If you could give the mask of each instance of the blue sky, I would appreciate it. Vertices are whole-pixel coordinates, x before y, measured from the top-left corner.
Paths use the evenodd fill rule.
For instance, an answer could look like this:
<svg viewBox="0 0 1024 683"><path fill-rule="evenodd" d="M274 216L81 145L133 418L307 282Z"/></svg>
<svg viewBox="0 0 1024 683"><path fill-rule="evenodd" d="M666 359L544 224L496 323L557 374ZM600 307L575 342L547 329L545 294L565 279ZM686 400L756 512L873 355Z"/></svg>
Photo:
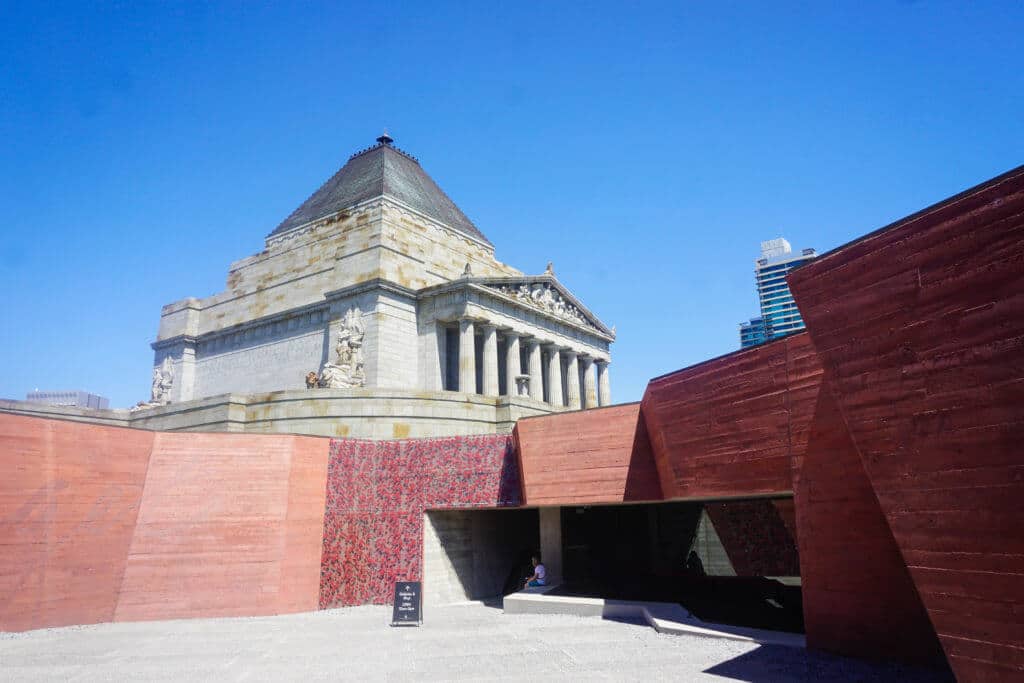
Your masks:
<svg viewBox="0 0 1024 683"><path fill-rule="evenodd" d="M795 246L827 250L1024 162L1024 4L1005 3L549 3L530 9L526 3L223 3L56 3L7 3L0 8L0 230L0 287L0 397L21 398L31 389L89 389L124 407L148 396L153 341L163 303L221 291L230 262L261 250L263 238L348 158L388 127L398 146L412 153L496 246L498 259L535 274L552 260L559 278L620 335L613 349L612 382L616 401L639 400L648 378L734 350L739 322L757 312L752 270L760 240L785 235Z"/></svg>

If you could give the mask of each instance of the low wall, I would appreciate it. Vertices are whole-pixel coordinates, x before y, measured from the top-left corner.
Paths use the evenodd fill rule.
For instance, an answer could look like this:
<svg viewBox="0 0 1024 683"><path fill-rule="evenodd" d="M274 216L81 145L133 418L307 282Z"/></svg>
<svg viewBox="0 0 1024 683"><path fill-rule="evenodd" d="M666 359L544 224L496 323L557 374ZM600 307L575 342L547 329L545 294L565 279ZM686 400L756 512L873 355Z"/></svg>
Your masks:
<svg viewBox="0 0 1024 683"><path fill-rule="evenodd" d="M118 621L197 617L262 615L314 610L317 606L328 440L303 437L221 434L158 433L155 438L115 616Z"/></svg>
<svg viewBox="0 0 1024 683"><path fill-rule="evenodd" d="M548 414L562 410L526 397L492 397L448 391L426 392L376 389L323 389L283 391L260 394L228 394L133 411L122 409L100 411L16 401L0 401L0 412L164 431L231 432L293 434L382 440L504 433L510 433L519 418Z"/></svg>
<svg viewBox="0 0 1024 683"><path fill-rule="evenodd" d="M0 415L0 620L0 632L113 621L141 501L154 434L149 432L10 415Z"/></svg>
<svg viewBox="0 0 1024 683"><path fill-rule="evenodd" d="M266 614L311 610L317 607L328 446L329 440L293 436L163 433L0 414L0 605L0 630L19 630L110 621Z"/></svg>

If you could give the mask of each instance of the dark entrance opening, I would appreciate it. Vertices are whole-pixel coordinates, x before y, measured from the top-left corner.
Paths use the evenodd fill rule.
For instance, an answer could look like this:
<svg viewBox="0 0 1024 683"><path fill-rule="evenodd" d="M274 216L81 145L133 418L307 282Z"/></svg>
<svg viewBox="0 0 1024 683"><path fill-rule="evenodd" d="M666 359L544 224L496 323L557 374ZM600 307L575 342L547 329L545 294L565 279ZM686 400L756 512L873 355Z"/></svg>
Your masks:
<svg viewBox="0 0 1024 683"><path fill-rule="evenodd" d="M458 510L428 510L424 516L423 571L424 605L450 604L470 600L488 600L518 589L521 578L530 566L530 556L539 550L538 513L536 509L462 509Z"/></svg>
<svg viewBox="0 0 1024 683"><path fill-rule="evenodd" d="M610 599L677 602L703 621L775 630L804 632L798 558L791 498L699 503L678 502L632 505L569 507L562 508L563 583L554 594L595 596Z"/></svg>

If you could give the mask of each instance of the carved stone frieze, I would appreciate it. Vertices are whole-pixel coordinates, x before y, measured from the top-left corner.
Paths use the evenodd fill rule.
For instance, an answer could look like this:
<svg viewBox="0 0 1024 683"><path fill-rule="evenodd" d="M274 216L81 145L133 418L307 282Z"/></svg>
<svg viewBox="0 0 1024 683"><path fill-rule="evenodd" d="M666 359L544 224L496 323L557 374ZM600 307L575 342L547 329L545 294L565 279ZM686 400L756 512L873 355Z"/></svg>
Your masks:
<svg viewBox="0 0 1024 683"><path fill-rule="evenodd" d="M558 290L549 283L536 282L532 283L524 282L517 285L512 284L488 285L502 294L529 306L553 315L558 318L595 329L598 329L579 309L562 296Z"/></svg>

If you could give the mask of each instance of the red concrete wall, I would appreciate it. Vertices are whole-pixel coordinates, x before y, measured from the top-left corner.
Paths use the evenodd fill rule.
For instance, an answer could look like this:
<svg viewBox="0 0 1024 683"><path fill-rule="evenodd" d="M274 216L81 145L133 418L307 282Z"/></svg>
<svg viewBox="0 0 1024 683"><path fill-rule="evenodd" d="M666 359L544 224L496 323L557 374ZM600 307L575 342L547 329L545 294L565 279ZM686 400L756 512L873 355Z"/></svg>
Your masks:
<svg viewBox="0 0 1024 683"><path fill-rule="evenodd" d="M767 494L784 495L792 491L791 456L804 448L821 376L809 338L802 334L728 355L654 379L649 384L641 403L665 499L747 497Z"/></svg>
<svg viewBox="0 0 1024 683"><path fill-rule="evenodd" d="M422 579L423 533L424 511L434 509L511 507L522 503L518 464L510 434L393 441L332 440L327 483L326 512L323 519L323 545L319 603L321 608L365 604L389 604L392 600L395 581Z"/></svg>
<svg viewBox="0 0 1024 683"><path fill-rule="evenodd" d="M1024 221L1024 169L1020 168L822 257L790 274L789 282L826 371L844 421L894 537L956 675L962 680L1021 680L1024 676L1024 453Z"/></svg>
<svg viewBox="0 0 1024 683"><path fill-rule="evenodd" d="M313 610L317 608L329 440L298 436L182 433L158 433L155 438L140 509L115 616L118 621L195 617L261 615Z"/></svg>
<svg viewBox="0 0 1024 683"><path fill-rule="evenodd" d="M317 609L326 477L329 440L279 435L161 433L0 414L0 577L0 631L109 621L277 613Z"/></svg>
<svg viewBox="0 0 1024 683"><path fill-rule="evenodd" d="M612 503L658 500L662 497L660 484L645 426L641 417L639 404L627 404L612 407L562 413L519 420L514 431L522 474L524 505L554 505Z"/></svg>
<svg viewBox="0 0 1024 683"><path fill-rule="evenodd" d="M142 494L153 433L134 430L0 414L0 617L0 631L15 631L113 620L129 547Z"/></svg>
<svg viewBox="0 0 1024 683"><path fill-rule="evenodd" d="M787 527L773 500L746 500L706 504L705 508L737 576L749 577L766 576L800 576L800 566L796 538Z"/></svg>
<svg viewBox="0 0 1024 683"><path fill-rule="evenodd" d="M942 661L942 651L930 622L834 402L827 391L820 392L814 423L806 453L794 459L795 496L804 612L808 646L841 654L872 659L893 659L931 666Z"/></svg>

